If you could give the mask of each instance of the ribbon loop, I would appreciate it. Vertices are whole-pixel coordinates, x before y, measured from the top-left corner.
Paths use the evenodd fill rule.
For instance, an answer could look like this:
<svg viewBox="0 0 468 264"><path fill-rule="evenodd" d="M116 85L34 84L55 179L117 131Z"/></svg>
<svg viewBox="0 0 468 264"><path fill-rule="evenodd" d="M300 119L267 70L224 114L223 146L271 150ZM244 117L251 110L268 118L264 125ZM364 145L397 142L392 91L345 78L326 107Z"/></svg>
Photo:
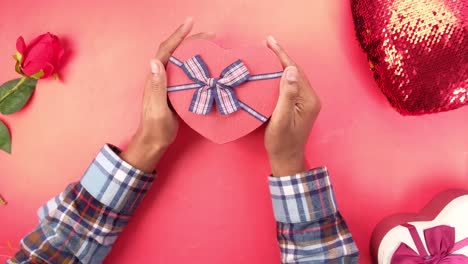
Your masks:
<svg viewBox="0 0 468 264"><path fill-rule="evenodd" d="M207 66L200 56L196 55L183 63L182 68L189 78L200 86L194 93L190 106L189 111L197 114L204 115L208 114L211 110L214 101L216 102L219 112L224 115L233 113L241 109L241 105L233 89L245 82L249 79L250 75L249 71L242 61L238 60L224 69L221 74L219 79L211 77Z"/></svg>

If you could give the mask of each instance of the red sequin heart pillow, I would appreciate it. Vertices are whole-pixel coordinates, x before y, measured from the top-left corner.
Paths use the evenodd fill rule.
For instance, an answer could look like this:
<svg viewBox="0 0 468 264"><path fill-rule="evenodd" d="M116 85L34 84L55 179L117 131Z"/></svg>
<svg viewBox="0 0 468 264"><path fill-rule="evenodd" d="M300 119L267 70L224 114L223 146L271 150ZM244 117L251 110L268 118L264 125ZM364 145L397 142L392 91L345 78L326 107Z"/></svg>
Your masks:
<svg viewBox="0 0 468 264"><path fill-rule="evenodd" d="M420 115L452 110L468 104L468 37L467 8L468 0L352 0L352 10L358 39L362 47L367 54L370 66L378 85L393 107L403 115Z"/></svg>

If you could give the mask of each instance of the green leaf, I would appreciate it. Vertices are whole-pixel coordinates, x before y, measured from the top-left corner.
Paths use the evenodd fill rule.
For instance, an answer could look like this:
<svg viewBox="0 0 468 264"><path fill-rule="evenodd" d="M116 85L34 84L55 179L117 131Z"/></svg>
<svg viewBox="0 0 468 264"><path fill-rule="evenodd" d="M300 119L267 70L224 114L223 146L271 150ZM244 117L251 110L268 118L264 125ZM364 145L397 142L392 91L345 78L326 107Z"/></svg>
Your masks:
<svg viewBox="0 0 468 264"><path fill-rule="evenodd" d="M5 124L1 121L0 122L0 149L10 154L11 154L11 138L10 133L8 129Z"/></svg>
<svg viewBox="0 0 468 264"><path fill-rule="evenodd" d="M12 80L0 86L0 113L7 115L12 114L22 109L27 102L30 98L37 84L37 80L32 78L24 77L23 78L17 79Z"/></svg>

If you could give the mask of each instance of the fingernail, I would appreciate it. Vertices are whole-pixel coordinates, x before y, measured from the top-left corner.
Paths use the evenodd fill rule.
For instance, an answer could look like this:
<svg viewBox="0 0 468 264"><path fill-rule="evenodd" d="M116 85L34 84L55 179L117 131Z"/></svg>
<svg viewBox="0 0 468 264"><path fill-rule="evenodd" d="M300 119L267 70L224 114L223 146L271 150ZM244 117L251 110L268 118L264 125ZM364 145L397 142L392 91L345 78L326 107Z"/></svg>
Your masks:
<svg viewBox="0 0 468 264"><path fill-rule="evenodd" d="M298 72L296 67L288 67L286 70L286 80L290 82L297 82L298 78Z"/></svg>
<svg viewBox="0 0 468 264"><path fill-rule="evenodd" d="M273 44L277 45L278 43L276 39L272 36L270 36L272 35L268 36L268 41Z"/></svg>
<svg viewBox="0 0 468 264"><path fill-rule="evenodd" d="M193 18L191 17L187 17L184 22L182 26L182 28L184 31L187 30L187 29L191 24L193 20Z"/></svg>
<svg viewBox="0 0 468 264"><path fill-rule="evenodd" d="M152 59L150 62L151 71L153 75L157 75L161 72L159 64L157 63L155 59Z"/></svg>

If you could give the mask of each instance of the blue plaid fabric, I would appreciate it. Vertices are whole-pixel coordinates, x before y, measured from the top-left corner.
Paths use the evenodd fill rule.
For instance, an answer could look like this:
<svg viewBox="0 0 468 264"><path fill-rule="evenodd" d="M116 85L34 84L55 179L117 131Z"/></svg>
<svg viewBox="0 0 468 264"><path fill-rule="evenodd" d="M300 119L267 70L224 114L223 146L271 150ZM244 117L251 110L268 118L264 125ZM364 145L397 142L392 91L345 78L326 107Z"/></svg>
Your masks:
<svg viewBox="0 0 468 264"><path fill-rule="evenodd" d="M61 264L76 263L102 263L110 251L112 246L155 179L155 174L143 173L118 157L119 151L116 147L105 145L86 171L80 182L69 185L62 193L45 204L38 212L41 221L37 228L20 241L21 248L13 258L7 261L7 264L30 263L57 263ZM278 237L283 263L357 263L358 252L351 235L342 217L338 212L335 199L326 168L321 168L288 177L275 178L269 177L270 187L277 224Z"/></svg>
<svg viewBox="0 0 468 264"><path fill-rule="evenodd" d="M282 263L358 263L358 250L346 224L338 209L327 169L322 167L307 172L285 177L270 177L269 180L274 212L277 222L277 235L282 257Z"/></svg>
<svg viewBox="0 0 468 264"><path fill-rule="evenodd" d="M86 171L80 182L69 185L62 193L45 204L38 212L40 220L39 226L20 241L21 250L11 259L7 261L8 264L19 263L102 263L119 235L127 224L133 212L137 207L154 181L155 174L148 174L132 167L118 156L120 150L112 146L105 145Z"/></svg>

